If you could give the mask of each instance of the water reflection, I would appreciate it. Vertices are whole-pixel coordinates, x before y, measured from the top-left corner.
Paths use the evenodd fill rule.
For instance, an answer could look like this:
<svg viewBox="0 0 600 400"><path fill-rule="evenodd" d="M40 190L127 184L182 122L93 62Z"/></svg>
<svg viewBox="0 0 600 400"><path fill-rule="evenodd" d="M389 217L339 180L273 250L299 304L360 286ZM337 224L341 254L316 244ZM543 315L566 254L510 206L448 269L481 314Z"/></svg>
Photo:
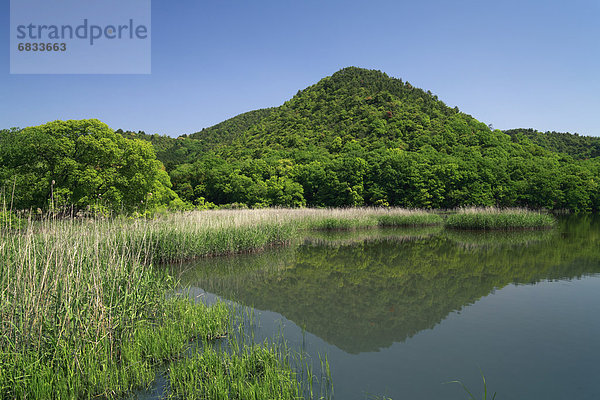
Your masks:
<svg viewBox="0 0 600 400"><path fill-rule="evenodd" d="M294 246L276 249L259 254L201 260L193 265L187 265L180 273L183 284L199 288L245 305L276 312L329 343L350 354L376 351L404 341L421 331L433 328L450 314L511 283L528 284L546 280L571 279L600 272L600 231L597 218L589 217L562 218L560 228L552 231L536 231L497 233L484 233L445 231L438 228L403 230L385 230L314 234Z"/></svg>

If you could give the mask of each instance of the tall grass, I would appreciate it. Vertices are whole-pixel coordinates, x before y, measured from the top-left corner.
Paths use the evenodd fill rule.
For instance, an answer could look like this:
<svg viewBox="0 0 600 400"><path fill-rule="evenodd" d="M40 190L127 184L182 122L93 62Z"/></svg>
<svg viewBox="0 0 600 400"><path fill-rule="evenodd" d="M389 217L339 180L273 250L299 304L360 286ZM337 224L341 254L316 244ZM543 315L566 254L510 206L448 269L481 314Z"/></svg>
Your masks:
<svg viewBox="0 0 600 400"><path fill-rule="evenodd" d="M117 397L135 388L147 386L154 378L156 366L179 357L193 339L214 339L224 334L228 310L223 306L208 307L174 295L176 283L167 273L154 267L159 262L182 260L203 256L252 251L292 240L302 230L318 227L318 220L334 214L340 218L363 220L390 213L377 210L359 210L355 216L351 210L272 210L233 210L172 214L152 220L139 219L47 220L31 222L14 230L12 219L0 231L0 398L46 398ZM287 366L270 364L285 379ZM252 348L251 354L263 352Z"/></svg>
<svg viewBox="0 0 600 400"><path fill-rule="evenodd" d="M109 233L118 237L118 242L123 249L136 252L162 262L180 261L200 257L255 251L270 246L288 243L305 230L315 230L354 229L382 226L420 226L442 224L442 219L437 215L423 211L399 209L359 208L361 209L271 209L249 210L211 210L199 212L175 213L149 220L140 219L131 221L125 220L111 228L115 232Z"/></svg>
<svg viewBox="0 0 600 400"><path fill-rule="evenodd" d="M174 286L173 279L140 261L140 254L120 246L116 235L106 235L113 227L111 222L75 222L45 221L20 233L0 231L0 258L3 264L0 273L0 398L75 398L98 396L115 397L134 388L149 384L154 379L154 367L180 353L192 338L211 338L222 335L228 311L223 305L208 307L169 294Z"/></svg>
<svg viewBox="0 0 600 400"><path fill-rule="evenodd" d="M423 226L438 225L443 224L443 220L439 215L429 212L421 210L411 210L399 208L384 209L380 208L361 208L357 209L337 209L315 210L307 209L301 218L306 229L321 230L341 230L378 227Z"/></svg>
<svg viewBox="0 0 600 400"><path fill-rule="evenodd" d="M490 207L492 208L474 208L460 209L457 213L451 214L446 217L445 224L446 228L458 229L503 230L526 229L539 229L550 228L556 225L556 221L553 216L536 211L517 208L503 209Z"/></svg>
<svg viewBox="0 0 600 400"><path fill-rule="evenodd" d="M274 392L266 386L289 387L289 395L296 395L293 369L275 349L268 346L250 346L236 353L223 354L205 345L206 351L187 359L181 359L193 340L213 340L226 334L228 308L222 305L207 306L173 294L177 283L164 270L154 267L159 263L258 250L269 246L287 243L309 229L351 229L381 226L412 226L440 224L441 218L434 214L415 210L366 208L362 209L304 209L220 210L170 214L150 220L125 218L69 220L48 219L33 222L15 218L4 209L0 217L0 398L47 398L118 397L136 388L147 386L154 379L156 366L177 359L171 366L174 395L189 396L201 395L184 392L198 382L192 371L202 371L207 362L216 368L211 376L238 371L237 375L222 376L230 387L246 384L254 388L240 396L271 396ZM221 380L213 390L220 391Z"/></svg>

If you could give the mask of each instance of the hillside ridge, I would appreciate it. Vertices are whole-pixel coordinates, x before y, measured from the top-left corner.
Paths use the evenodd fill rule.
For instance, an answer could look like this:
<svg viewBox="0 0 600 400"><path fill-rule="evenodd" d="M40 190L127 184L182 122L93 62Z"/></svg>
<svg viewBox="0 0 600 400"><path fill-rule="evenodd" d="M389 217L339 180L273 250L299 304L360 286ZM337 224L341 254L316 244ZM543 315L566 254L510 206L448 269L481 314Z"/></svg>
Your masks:
<svg viewBox="0 0 600 400"><path fill-rule="evenodd" d="M484 206L517 206L554 209L595 210L600 208L598 158L575 154L584 147L571 146L567 152L561 151L550 141L537 140L523 133L515 134L495 130L455 107L449 107L436 96L401 79L391 77L380 71L347 67L309 86L278 107L246 113L174 142L173 148L162 153L171 157L169 169L175 191L185 200L197 205L235 203L252 207L273 206L395 206L429 208L448 208L471 205Z"/></svg>

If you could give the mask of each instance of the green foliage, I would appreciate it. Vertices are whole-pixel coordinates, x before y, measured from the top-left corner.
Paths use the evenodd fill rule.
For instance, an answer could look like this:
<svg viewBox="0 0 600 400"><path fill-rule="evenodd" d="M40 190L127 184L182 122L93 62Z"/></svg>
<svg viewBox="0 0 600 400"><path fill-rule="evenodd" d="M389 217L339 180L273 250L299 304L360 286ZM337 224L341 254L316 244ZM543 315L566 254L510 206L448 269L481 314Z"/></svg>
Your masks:
<svg viewBox="0 0 600 400"><path fill-rule="evenodd" d="M175 139L166 135L152 134L147 134L143 131L134 132L130 131L125 131L119 129L115 132L128 139L145 141L151 143L155 150L158 159L165 165L166 169L170 171L178 165L198 158L202 153L206 151L206 145L197 140L188 139L185 135Z"/></svg>
<svg viewBox="0 0 600 400"><path fill-rule="evenodd" d="M112 131L96 120L56 122L33 128L0 131L0 186L6 194L15 187L15 207L45 209L73 204L77 209L94 208L143 213L155 208L202 209L235 203L251 208L276 207L332 207L393 206L409 208L446 209L464 206L546 208L587 212L600 210L600 139L562 133L518 129L504 132L490 129L487 125L458 110L447 106L434 95L379 71L351 67L343 69L303 90L279 107L247 112L196 133L175 138L140 132ZM155 159L155 155L164 165L169 176Z"/></svg>
<svg viewBox="0 0 600 400"><path fill-rule="evenodd" d="M271 108L266 108L247 112L239 115L234 118L229 119L211 127L203 129L199 132L189 135L189 138L200 140L208 146L221 145L225 143L230 143L234 141L239 133L248 129L263 119L268 117L275 109Z"/></svg>
<svg viewBox="0 0 600 400"><path fill-rule="evenodd" d="M156 160L154 149L150 143L138 140L127 140L97 120L57 121L21 130L3 131L0 136L0 184L6 198L11 193L13 209L67 209L74 206L75 211L87 209L117 211L149 210L178 203L178 197L171 189L170 179L160 161Z"/></svg>
<svg viewBox="0 0 600 400"><path fill-rule="evenodd" d="M0 229L21 229L27 226L27 221L19 217L13 213L9 211L0 211Z"/></svg>
<svg viewBox="0 0 600 400"><path fill-rule="evenodd" d="M175 191L187 202L196 204L203 200L216 204L243 203L250 207L277 206L352 207L369 205L417 208L452 208L460 206L515 206L535 208L568 209L578 212L600 210L600 164L598 140L569 134L543 134L493 130L470 116L447 106L435 96L399 79L392 78L381 72L351 67L342 70L301 91L280 107L243 114L190 136L176 139L152 137L157 148L170 150L158 154L168 167Z"/></svg>
<svg viewBox="0 0 600 400"><path fill-rule="evenodd" d="M553 131L544 133L531 129L512 129L504 131L506 134L510 135L513 140L519 142L529 141L544 148L557 153L568 155L576 159L584 159L600 157L600 137L581 136L577 133L573 134Z"/></svg>

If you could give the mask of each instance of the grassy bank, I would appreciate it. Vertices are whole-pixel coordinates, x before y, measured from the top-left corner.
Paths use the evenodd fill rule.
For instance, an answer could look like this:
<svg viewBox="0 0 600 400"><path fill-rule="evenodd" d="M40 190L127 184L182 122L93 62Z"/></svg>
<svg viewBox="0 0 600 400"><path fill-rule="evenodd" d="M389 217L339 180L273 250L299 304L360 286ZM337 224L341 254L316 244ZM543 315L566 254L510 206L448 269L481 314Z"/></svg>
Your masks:
<svg viewBox="0 0 600 400"><path fill-rule="evenodd" d="M49 398L116 397L137 387L143 387L154 380L156 366L176 357L185 350L191 339L213 339L225 333L228 310L222 305L208 307L183 298L170 296L175 283L168 276L141 262L139 255L122 247L118 252L117 236L107 236L111 223L46 221L19 233L0 231L0 258L3 264L0 275L0 398Z"/></svg>
<svg viewBox="0 0 600 400"><path fill-rule="evenodd" d="M121 248L138 253L153 260L164 262L188 260L198 257L257 251L269 246L287 243L307 230L343 230L387 226L424 226L440 224L444 221L438 215L422 211L399 209L361 208L363 209L270 209L248 210L217 210L171 214L151 220L122 221L107 229L114 231L110 235L116 235Z"/></svg>
<svg viewBox="0 0 600 400"><path fill-rule="evenodd" d="M100 396L113 398L152 383L157 366L179 358L190 345L190 340L217 338L225 334L228 311L224 306L207 307L187 299L171 296L177 284L164 272L152 267L158 262L183 260L204 256L253 251L269 246L289 242L303 230L319 228L319 221L332 214L356 226L371 226L381 215L398 216L405 211L353 210L271 210L218 211L172 214L152 220L139 219L51 220L38 221L16 230L11 226L0 229L0 315L0 398L76 398ZM263 366L287 382L293 374L283 362ZM262 352L271 350L253 346L241 356L224 361L233 365ZM183 370L197 367L193 358L180 365ZM215 357L208 352L197 357ZM181 370L174 363L173 372ZM268 386L273 381L260 381Z"/></svg>
<svg viewBox="0 0 600 400"><path fill-rule="evenodd" d="M226 333L229 310L221 305L209 307L182 297L173 296L177 283L164 271L154 267L157 263L260 250L268 246L288 243L308 230L354 229L381 226L422 226L439 225L443 218L433 213L396 209L266 209L262 210L221 210L171 214L151 219L46 220L29 223L20 219L16 229L13 217L3 213L0 238L0 398L86 398L98 396L115 398L154 381L156 367L170 362L173 395L182 397L201 396L220 391L225 384L231 394L242 384L253 386L250 392L240 392L241 399L255 394L259 398L291 398L297 394L297 377L280 353L268 346L250 346L237 353L217 353L208 345L202 347L206 350L189 358L182 358L193 341L201 340L210 343ZM507 213L486 210L463 212L446 217L448 226L467 229L518 226L514 221L548 221L549 216L521 211ZM198 373L209 367L211 376L217 377L212 391L202 392ZM269 379L257 379L253 368L259 368ZM539 222L528 222L527 227L538 227ZM274 388L282 388L276 397Z"/></svg>
<svg viewBox="0 0 600 400"><path fill-rule="evenodd" d="M184 297L174 295L177 283L164 272L152 266L158 260L172 260L204 255L250 250L290 239L293 232L290 224L273 216L255 219L247 214L173 215L155 220L46 220L28 225L24 230L0 229L0 321L0 398L66 398L117 397L148 385L154 380L157 367L166 363L188 365L192 362L183 358L193 341L204 341L208 344L226 334L230 310L222 304L209 307ZM261 357L271 349L252 346L243 351L244 357ZM294 375L289 366L280 362L274 366L276 374L283 379ZM271 385L270 380L259 380L256 385Z"/></svg>
<svg viewBox="0 0 600 400"><path fill-rule="evenodd" d="M525 209L474 208L462 209L456 213L448 215L445 221L445 227L453 229L480 230L506 230L529 229L543 229L550 228L556 225L556 221L553 216L539 212Z"/></svg>

